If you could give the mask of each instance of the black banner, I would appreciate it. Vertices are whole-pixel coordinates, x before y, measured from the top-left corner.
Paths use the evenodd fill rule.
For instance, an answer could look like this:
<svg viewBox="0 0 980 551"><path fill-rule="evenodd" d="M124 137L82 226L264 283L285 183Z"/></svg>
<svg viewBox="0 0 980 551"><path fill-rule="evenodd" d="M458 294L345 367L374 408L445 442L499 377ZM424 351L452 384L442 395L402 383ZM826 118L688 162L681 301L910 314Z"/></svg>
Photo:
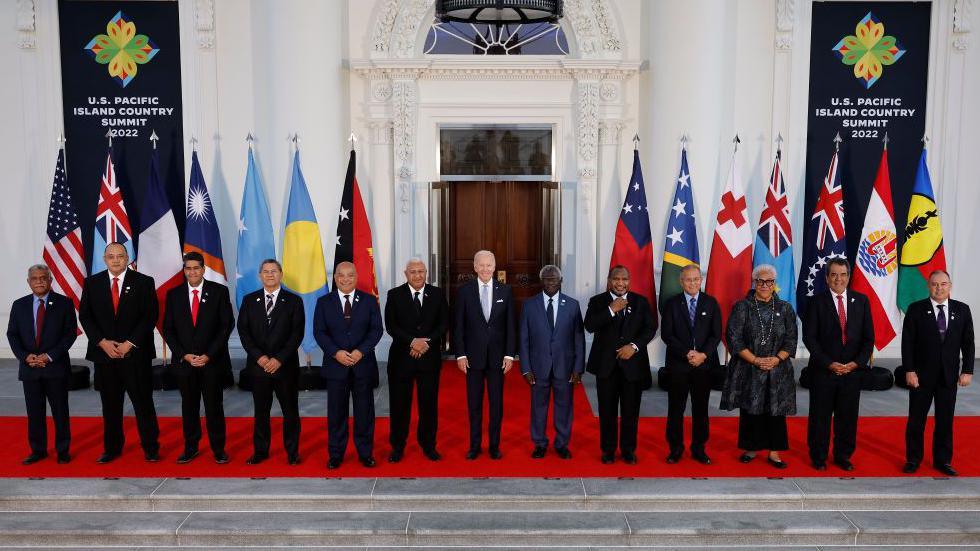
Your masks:
<svg viewBox="0 0 980 551"><path fill-rule="evenodd" d="M139 215L147 182L152 145L151 134L157 133L161 178L166 188L182 240L184 224L184 175L178 9L177 0L120 1L59 0L60 41L67 172L86 247L86 261L90 266L95 216L108 145L107 132L112 132L113 159L118 183L123 194L135 242L141 229Z"/></svg>
<svg viewBox="0 0 980 551"><path fill-rule="evenodd" d="M896 227L904 227L925 129L931 4L927 2L834 2L813 2L810 65L809 104L807 139L805 220L811 216L833 152L835 135L839 132L842 139L839 158L844 196L845 222L849 258L853 260L881 156L884 136L888 136L888 155ZM900 246L904 233L899 231Z"/></svg>

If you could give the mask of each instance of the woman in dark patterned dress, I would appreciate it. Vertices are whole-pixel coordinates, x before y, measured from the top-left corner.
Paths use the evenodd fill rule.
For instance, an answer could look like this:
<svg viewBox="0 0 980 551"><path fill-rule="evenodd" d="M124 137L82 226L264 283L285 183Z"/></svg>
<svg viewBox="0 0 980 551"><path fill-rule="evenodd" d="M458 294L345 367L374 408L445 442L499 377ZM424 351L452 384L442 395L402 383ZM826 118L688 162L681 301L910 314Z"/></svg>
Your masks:
<svg viewBox="0 0 980 551"><path fill-rule="evenodd" d="M744 451L740 458L740 462L747 463L753 460L757 451L768 450L768 462L776 468L784 469L787 465L780 457L779 452L788 449L786 416L796 414L796 390L791 360L797 348L797 333L796 314L789 303L780 299L775 292L776 270L772 265L760 265L753 270L754 289L747 297L734 305L726 330L728 349L734 353L727 366L727 373L722 395L721 408L727 410L740 409L738 447Z"/></svg>

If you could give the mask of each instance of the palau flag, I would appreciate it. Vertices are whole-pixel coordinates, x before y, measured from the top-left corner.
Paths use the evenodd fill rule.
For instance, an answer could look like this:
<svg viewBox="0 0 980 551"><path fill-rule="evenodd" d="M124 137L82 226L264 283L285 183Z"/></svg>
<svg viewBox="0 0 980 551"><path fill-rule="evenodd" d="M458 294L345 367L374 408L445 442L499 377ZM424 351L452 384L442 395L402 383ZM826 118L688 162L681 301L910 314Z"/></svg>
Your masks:
<svg viewBox="0 0 980 551"><path fill-rule="evenodd" d="M777 291L779 296L791 304L795 310L797 306L795 289L796 275L793 258L792 233L788 200L781 172L781 151L777 149L771 176L755 240L753 260L753 267L765 264L773 265L777 271Z"/></svg>
<svg viewBox="0 0 980 551"><path fill-rule="evenodd" d="M105 168L101 180L94 230L93 251L90 275L108 269L103 259L105 247L110 243L115 242L123 244L128 253L131 265L135 265L136 260L130 223L122 192L117 180L112 159L112 149L110 145L107 155Z"/></svg>
<svg viewBox="0 0 980 551"><path fill-rule="evenodd" d="M304 303L306 320L304 338L302 342L302 350L308 354L317 346L313 336L313 316L317 299L327 293L325 262L317 220L300 166L299 150L294 153L294 159L285 228L282 241L283 245L283 286L290 291L299 295Z"/></svg>
<svg viewBox="0 0 980 551"><path fill-rule="evenodd" d="M192 163L190 181L187 198L184 253L195 251L202 254L205 260L205 279L225 285L227 284L219 230L210 198L201 169L196 150L192 156Z"/></svg>
<svg viewBox="0 0 980 551"><path fill-rule="evenodd" d="M898 305L904 313L911 302L929 297L928 282L929 274L936 270L946 270L946 262L944 250L942 229L927 165L927 152L923 147L917 171L908 213L904 244L901 253L898 278Z"/></svg>
<svg viewBox="0 0 980 551"><path fill-rule="evenodd" d="M649 303L655 320L658 315L656 292L653 271L653 260L652 243L646 195L638 151L634 148L633 168L623 205L616 228L615 239L610 261L610 268L616 265L623 265L629 270L631 283L630 290L645 297Z"/></svg>
<svg viewBox="0 0 980 551"><path fill-rule="evenodd" d="M238 226L237 260L236 269L236 304L240 306L243 296L262 287L258 272L260 264L263 260L276 257L273 231L270 214L260 173L256 168L252 149L249 145L247 170Z"/></svg>
<svg viewBox="0 0 980 551"><path fill-rule="evenodd" d="M681 164L667 227L661 276L659 303L661 310L666 300L682 292L682 288L679 279L682 268L692 264L699 265L699 247L691 180L687 161L686 148L681 151Z"/></svg>

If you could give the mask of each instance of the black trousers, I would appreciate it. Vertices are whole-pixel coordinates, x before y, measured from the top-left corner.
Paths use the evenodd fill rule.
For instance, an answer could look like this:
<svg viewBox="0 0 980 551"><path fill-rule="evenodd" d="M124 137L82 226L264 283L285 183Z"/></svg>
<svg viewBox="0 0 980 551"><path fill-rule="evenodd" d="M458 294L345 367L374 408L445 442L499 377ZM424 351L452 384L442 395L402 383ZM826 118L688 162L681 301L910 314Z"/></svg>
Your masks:
<svg viewBox="0 0 980 551"><path fill-rule="evenodd" d="M684 437L683 422L688 398L690 394L692 418L692 434L690 451L703 453L709 436L708 404L711 388L711 374L709 366L705 363L698 367L671 367L671 379L668 391L668 412L666 428L666 437L671 453L684 451Z"/></svg>
<svg viewBox="0 0 980 551"><path fill-rule="evenodd" d="M202 368L186 368L178 369L175 375L182 400L182 421L185 451L197 451L201 437L200 406L203 397L206 420L207 433L211 450L216 454L224 452L226 437L225 415L223 408L223 382L225 367L206 366Z"/></svg>
<svg viewBox="0 0 980 551"><path fill-rule="evenodd" d="M606 454L615 454L618 440L619 448L623 453L634 453L637 445L638 420L643 386L627 379L619 366L616 366L608 377L596 378L600 428L600 443L601 451Z"/></svg>
<svg viewBox="0 0 980 551"><path fill-rule="evenodd" d="M482 369L468 369L466 374L468 415L470 427L470 449L477 450L482 447L483 402L485 388L489 404L488 439L489 449L499 449L503 412L503 372L501 367L495 365Z"/></svg>
<svg viewBox="0 0 980 551"><path fill-rule="evenodd" d="M298 369L290 369L277 377L253 376L253 388L254 418L253 441L254 453L259 456L268 456L271 442L270 413L274 394L280 406L283 418L283 440L284 448L288 455L298 455L301 426L298 404Z"/></svg>
<svg viewBox="0 0 980 551"><path fill-rule="evenodd" d="M915 464L921 463L924 455L924 431L930 407L935 403L934 421L935 425L932 446L933 464L937 466L951 463L953 452L953 423L957 389L957 384L947 387L936 384L929 387L921 387L909 390L909 411L906 429L906 461Z"/></svg>
<svg viewBox="0 0 980 551"><path fill-rule="evenodd" d="M416 435L417 442L423 450L435 450L437 441L438 413L438 398L441 370L437 368L430 371L418 371L408 376L390 373L388 378L390 417L390 443L393 450L404 450L408 437L411 415L413 388L414 388L418 405L418 421Z"/></svg>
<svg viewBox="0 0 980 551"><path fill-rule="evenodd" d="M359 458L372 457L375 425L374 392L374 379L369 377L355 377L352 369L349 369L345 379L327 379L328 417L328 452L331 459L343 459L349 439L349 422L350 402L353 397L354 415L354 429L353 439Z"/></svg>
<svg viewBox="0 0 980 551"><path fill-rule="evenodd" d="M830 443L831 421L833 421L833 456L835 460L849 460L855 450L861 390L861 372L856 370L840 377L832 372L818 368L811 376L807 441L811 460L815 462L825 462L828 456Z"/></svg>
<svg viewBox="0 0 980 551"><path fill-rule="evenodd" d="M23 380L23 384L28 424L28 439L32 453L44 454L47 450L47 426L46 417L48 404L50 407L55 429L55 449L57 453L68 453L70 445L69 403L68 398L69 379L64 377Z"/></svg>
<svg viewBox="0 0 980 551"><path fill-rule="evenodd" d="M782 451L788 449L788 439L786 417L767 414L750 414L744 409L740 410L738 437L738 448L748 451L768 450L773 451Z"/></svg>
<svg viewBox="0 0 980 551"><path fill-rule="evenodd" d="M567 448L570 440L573 417L573 386L569 381L570 376L556 377L553 370L548 377L536 378L536 382L530 389L531 397L530 434L532 442L537 446L547 447L548 441L546 428L549 408L553 396L554 407L553 412L553 422L555 434L554 445L555 449Z"/></svg>
<svg viewBox="0 0 980 551"><path fill-rule="evenodd" d="M145 453L159 453L159 428L153 400L152 375L150 362L130 359L124 359L106 364L95 364L95 373L100 390L104 423L104 449L106 453L117 455L122 452L125 441L123 426L123 417L124 397L128 395L133 406L142 448Z"/></svg>

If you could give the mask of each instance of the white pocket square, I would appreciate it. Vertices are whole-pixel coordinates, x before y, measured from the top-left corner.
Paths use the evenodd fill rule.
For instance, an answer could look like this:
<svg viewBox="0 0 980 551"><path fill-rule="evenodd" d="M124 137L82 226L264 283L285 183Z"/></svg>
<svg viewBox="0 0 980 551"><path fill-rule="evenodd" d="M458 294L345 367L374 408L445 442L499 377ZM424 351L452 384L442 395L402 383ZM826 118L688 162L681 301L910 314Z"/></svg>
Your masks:
<svg viewBox="0 0 980 551"><path fill-rule="evenodd" d="M504 302L503 299L499 299L495 302L499 303L503 303Z"/></svg>

